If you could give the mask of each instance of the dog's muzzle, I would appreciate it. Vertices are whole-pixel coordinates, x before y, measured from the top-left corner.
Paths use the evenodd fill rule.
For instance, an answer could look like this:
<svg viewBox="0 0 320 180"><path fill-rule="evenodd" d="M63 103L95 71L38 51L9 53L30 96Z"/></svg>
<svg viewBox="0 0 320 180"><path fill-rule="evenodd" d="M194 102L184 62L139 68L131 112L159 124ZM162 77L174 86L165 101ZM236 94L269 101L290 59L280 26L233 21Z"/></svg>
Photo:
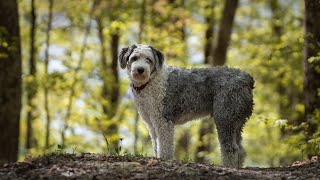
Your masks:
<svg viewBox="0 0 320 180"><path fill-rule="evenodd" d="M139 74L143 74L144 70L145 71L143 67L139 67L138 66L137 71Z"/></svg>

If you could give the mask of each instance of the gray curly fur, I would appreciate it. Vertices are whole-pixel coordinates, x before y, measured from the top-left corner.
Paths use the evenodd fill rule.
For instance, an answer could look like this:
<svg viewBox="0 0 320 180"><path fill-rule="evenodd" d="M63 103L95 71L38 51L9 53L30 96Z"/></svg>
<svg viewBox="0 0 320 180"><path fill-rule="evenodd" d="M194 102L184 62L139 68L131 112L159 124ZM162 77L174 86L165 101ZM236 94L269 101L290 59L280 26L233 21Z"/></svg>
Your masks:
<svg viewBox="0 0 320 180"><path fill-rule="evenodd" d="M242 167L245 159L246 153L241 143L242 138L241 133L246 122L252 113L253 107L253 98L252 91L254 84L253 78L248 74L238 69L223 67L188 69L167 66L163 64L163 56L161 52L147 45L134 45L125 49L120 53L119 58L122 68L126 68L129 76L132 82L132 86L137 86L146 85L142 91L136 91L133 87L134 100L137 106L139 113L144 120L148 128L152 141L153 147L153 151L156 157L167 159L173 159L173 140L174 126L195 119L210 115L213 117L217 128L221 149L223 165L231 167ZM142 74L145 80L140 82L133 75L138 67L144 67L147 71ZM145 56L151 58L153 63L144 63ZM137 61L130 61L132 56L139 57Z"/></svg>

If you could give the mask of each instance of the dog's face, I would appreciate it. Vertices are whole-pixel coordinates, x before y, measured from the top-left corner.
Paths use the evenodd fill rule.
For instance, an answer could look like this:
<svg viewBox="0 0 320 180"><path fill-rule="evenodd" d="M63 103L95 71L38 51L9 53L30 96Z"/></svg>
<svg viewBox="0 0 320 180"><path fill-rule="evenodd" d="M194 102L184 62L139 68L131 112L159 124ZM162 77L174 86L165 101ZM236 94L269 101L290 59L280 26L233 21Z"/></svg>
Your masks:
<svg viewBox="0 0 320 180"><path fill-rule="evenodd" d="M161 68L163 64L164 58L163 54L159 51L150 46L138 44L139 45L133 45L129 47L125 48L122 49L119 55L120 68L124 69L126 68L128 74L132 80L138 83L143 84L147 83L155 72L161 69Z"/></svg>

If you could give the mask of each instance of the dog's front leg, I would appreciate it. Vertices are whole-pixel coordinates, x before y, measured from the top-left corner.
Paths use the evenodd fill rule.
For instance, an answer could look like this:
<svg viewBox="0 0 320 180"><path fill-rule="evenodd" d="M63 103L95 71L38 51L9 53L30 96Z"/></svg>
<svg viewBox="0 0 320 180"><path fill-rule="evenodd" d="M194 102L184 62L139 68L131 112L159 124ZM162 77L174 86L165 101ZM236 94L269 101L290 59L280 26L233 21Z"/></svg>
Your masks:
<svg viewBox="0 0 320 180"><path fill-rule="evenodd" d="M158 157L157 148L157 144L156 140L157 138L155 130L156 129L152 126L151 121L150 123L146 123L150 137L152 142L153 154L154 157Z"/></svg>
<svg viewBox="0 0 320 180"><path fill-rule="evenodd" d="M157 142L157 146L158 158L169 159L173 159L174 155L174 126L173 122L165 120L166 119L162 119L159 121L157 121L155 129L156 130Z"/></svg>

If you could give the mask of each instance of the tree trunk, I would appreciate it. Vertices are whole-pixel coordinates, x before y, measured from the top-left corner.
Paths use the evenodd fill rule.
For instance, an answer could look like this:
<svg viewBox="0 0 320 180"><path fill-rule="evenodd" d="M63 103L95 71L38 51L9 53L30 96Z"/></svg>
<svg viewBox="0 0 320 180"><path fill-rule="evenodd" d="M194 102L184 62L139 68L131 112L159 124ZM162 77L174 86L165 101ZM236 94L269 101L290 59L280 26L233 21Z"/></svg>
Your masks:
<svg viewBox="0 0 320 180"><path fill-rule="evenodd" d="M279 3L278 0L270 0L269 2L269 6L272 13L271 25L272 27L272 33L270 38L275 40L271 42L274 43L276 43L277 44L281 42L282 30L283 29L282 24L278 23L281 18L281 8ZM279 94L279 110L280 118L283 119L288 119L287 114L288 104L285 99L286 99L287 94L286 93L286 86L283 84L282 79L284 78L285 72L281 72L278 78L277 83L277 90ZM285 132L282 129L282 134L283 136Z"/></svg>
<svg viewBox="0 0 320 180"><path fill-rule="evenodd" d="M13 162L17 160L18 154L20 120L21 100L21 53L20 38L19 27L18 6L16 0L11 0L9 1L0 1L0 46L0 146L1 144L0 153L0 162Z"/></svg>
<svg viewBox="0 0 320 180"><path fill-rule="evenodd" d="M209 160L207 159L205 155L209 154L212 150L212 146L211 146L213 139L213 134L214 122L212 118L206 118L201 121L201 123L199 131L199 138L195 154L195 161L201 163L208 163ZM210 0L212 1L208 3L205 8L205 14L206 26L205 37L204 56L204 62L205 64L212 63L213 49L214 27L214 0Z"/></svg>
<svg viewBox="0 0 320 180"><path fill-rule="evenodd" d="M146 11L146 0L143 0L141 6L141 11L140 16L139 27L138 42L138 43L142 43L144 30L145 21Z"/></svg>
<svg viewBox="0 0 320 180"><path fill-rule="evenodd" d="M305 115L305 120L309 125L306 137L307 141L311 139L313 135L317 130L318 126L317 124L319 120L316 119L315 112L320 110L320 98L319 94L320 82L320 74L319 70L320 64L320 54L319 56L320 48L320 0L305 0L305 37L304 60L304 93ZM312 149L311 151L307 152L310 158L313 154Z"/></svg>
<svg viewBox="0 0 320 180"><path fill-rule="evenodd" d="M101 67L100 71L103 82L101 93L101 96L103 100L101 105L103 110L104 114L108 114L108 101L109 97L108 82L107 80L108 76L108 68L106 54L105 42L105 38L103 32L104 30L102 16L100 16L96 18L98 32L98 36L100 41L100 51L101 49L100 55L100 59Z"/></svg>
<svg viewBox="0 0 320 180"><path fill-rule="evenodd" d="M213 48L214 30L214 0L211 0L211 4L207 4L205 10L205 16L206 24L205 39L204 56L204 63L207 64L212 64L213 54Z"/></svg>
<svg viewBox="0 0 320 180"><path fill-rule="evenodd" d="M182 133L178 138L175 144L176 144L175 151L175 155L176 159L184 160L188 160L192 158L193 158L190 150L190 141L192 136L191 135L190 126L188 129L184 129Z"/></svg>
<svg viewBox="0 0 320 180"><path fill-rule="evenodd" d="M30 12L31 18L30 39L30 50L29 55L30 53L29 64L29 76L27 80L27 86L26 90L27 96L27 119L26 140L26 144L25 144L27 151L33 147L34 146L34 142L35 140L33 136L33 130L32 123L33 121L36 117L35 113L36 110L35 105L33 102L33 100L36 95L37 91L36 70L36 61L35 56L36 52L35 45L36 22L36 14L34 0L31 0L31 14Z"/></svg>
<svg viewBox="0 0 320 180"><path fill-rule="evenodd" d="M111 44L110 42L112 60L111 65L111 70L113 78L112 81L113 82L111 90L111 105L113 110L114 110L112 114L111 112L111 116L115 116L115 110L117 109L119 102L120 88L119 90L120 84L119 84L118 65L118 52L120 35L119 34L119 30L116 30L116 32L111 34Z"/></svg>
<svg viewBox="0 0 320 180"><path fill-rule="evenodd" d="M199 132L199 138L196 151L195 161L201 163L209 163L209 159L205 157L212 151L212 147L213 135L214 122L212 118L206 118L201 121L201 124Z"/></svg>
<svg viewBox="0 0 320 180"><path fill-rule="evenodd" d="M108 119L109 120L111 120L116 114L117 108L118 110L120 91L120 85L118 71L118 55L119 41L120 37L118 28L111 35L110 47L111 49L111 80L112 84L108 84L111 86L110 99L110 109L108 115L107 113ZM110 125L107 128L106 133L107 137L111 137L112 136L117 138L111 138L110 142L113 147L118 147L119 136L118 131L119 127L118 126L118 122L114 121L112 121Z"/></svg>
<svg viewBox="0 0 320 180"><path fill-rule="evenodd" d="M238 4L238 0L226 0L224 8L222 17L220 21L218 34L216 43L213 54L213 65L216 66L220 66L225 64L226 60L227 50L231 36L233 23L234 22L234 18Z"/></svg>
<svg viewBox="0 0 320 180"><path fill-rule="evenodd" d="M283 30L282 24L278 21L282 18L281 13L281 4L279 4L278 0L270 0L269 3L270 9L272 13L271 25L272 27L272 34L271 39L274 39L273 43L279 44L281 42L281 38ZM287 91L288 86L287 88L284 84L282 80L284 77L286 72L281 72L278 78L277 83L277 90L279 94L279 110L280 118L283 119L289 119L289 117L287 117L291 114L290 105L294 103L292 102L286 101L286 100L290 94ZM282 136L286 134L285 133L283 128L281 132Z"/></svg>
<svg viewBox="0 0 320 180"><path fill-rule="evenodd" d="M45 60L44 59L45 64L44 73L45 79L48 79L48 71L49 57L50 39L50 34L52 27L52 14L53 4L53 0L49 0L49 10L47 26L46 37L46 41ZM51 120L49 106L49 88L48 81L46 81L44 87L44 105L46 117L46 125L45 144L45 149L48 149L50 144L49 140L50 134L50 126Z"/></svg>

